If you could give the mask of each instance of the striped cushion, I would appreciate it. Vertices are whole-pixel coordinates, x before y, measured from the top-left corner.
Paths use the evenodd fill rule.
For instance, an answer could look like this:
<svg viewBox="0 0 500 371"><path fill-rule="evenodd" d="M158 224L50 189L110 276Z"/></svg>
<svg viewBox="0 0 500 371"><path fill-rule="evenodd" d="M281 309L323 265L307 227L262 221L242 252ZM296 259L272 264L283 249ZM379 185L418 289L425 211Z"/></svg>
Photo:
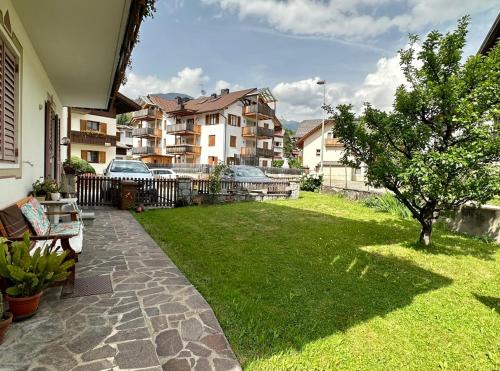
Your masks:
<svg viewBox="0 0 500 371"><path fill-rule="evenodd" d="M0 219L7 235L7 237L21 237L27 230L29 233L29 227L21 211L17 205L12 205L0 211Z"/></svg>

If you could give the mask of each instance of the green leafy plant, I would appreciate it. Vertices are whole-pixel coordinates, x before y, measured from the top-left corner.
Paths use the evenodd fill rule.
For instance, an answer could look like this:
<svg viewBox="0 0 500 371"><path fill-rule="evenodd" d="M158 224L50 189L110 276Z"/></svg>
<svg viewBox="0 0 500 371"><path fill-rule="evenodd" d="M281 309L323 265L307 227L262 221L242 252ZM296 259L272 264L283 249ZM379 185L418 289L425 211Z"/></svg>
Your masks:
<svg viewBox="0 0 500 371"><path fill-rule="evenodd" d="M432 30L421 44L421 50L417 52L417 35L411 35L409 47L400 52L401 68L408 82L397 89L392 112L383 112L366 103L363 115L357 119L351 105L340 105L335 109L326 106L335 121L334 132L344 146L343 164L356 168L363 164L367 166L367 184L376 187L383 187L393 192L396 198L406 206L421 226L420 243L426 246L431 245L433 225L442 213L456 209L467 202L484 203L500 194L500 167L494 165L500 158L500 42L485 55L473 55L464 62L462 56L466 40L469 18L464 16L458 23L457 29L444 35Z"/></svg>
<svg viewBox="0 0 500 371"><path fill-rule="evenodd" d="M314 173L311 173L307 174L303 174L300 179L300 188L301 190L314 192L319 190L322 184L323 180L323 176L322 174Z"/></svg>
<svg viewBox="0 0 500 371"><path fill-rule="evenodd" d="M37 248L32 257L30 254L30 242L28 233L25 233L23 241L15 242L10 242L4 238L0 238L0 276L7 280L9 286L6 291L11 297L30 297L42 291L53 283L67 278L69 274L68 270L75 264L73 259L66 260L67 254L66 250L60 254L47 248L48 249Z"/></svg>
<svg viewBox="0 0 500 371"><path fill-rule="evenodd" d="M283 167L284 161L285 160L272 160L272 167L275 167L279 168Z"/></svg>
<svg viewBox="0 0 500 371"><path fill-rule="evenodd" d="M60 192L61 188L59 184L53 179L48 178L50 179L45 179L43 186L47 194L48 193L55 193Z"/></svg>
<svg viewBox="0 0 500 371"><path fill-rule="evenodd" d="M44 180L40 179L38 179L33 183L32 184L32 194L36 197L40 197L48 195L45 187Z"/></svg>
<svg viewBox="0 0 500 371"><path fill-rule="evenodd" d="M368 207L373 208L379 211L387 212L400 217L404 219L412 219L412 214L408 208L400 201L395 197L389 193L385 193L381 195L373 196L369 197L363 201L363 204Z"/></svg>
<svg viewBox="0 0 500 371"><path fill-rule="evenodd" d="M209 193L213 195L220 193L221 189L221 177L225 170L229 167L220 161L218 164L214 166L210 174L208 179L209 181Z"/></svg>
<svg viewBox="0 0 500 371"><path fill-rule="evenodd" d="M299 159L294 157L289 157L288 160L289 168L301 169L303 168L301 163Z"/></svg>
<svg viewBox="0 0 500 371"><path fill-rule="evenodd" d="M78 157L74 156L72 156L64 161L63 166L64 169L67 174L75 174L79 175L81 174L90 173L95 174L95 169L86 161Z"/></svg>

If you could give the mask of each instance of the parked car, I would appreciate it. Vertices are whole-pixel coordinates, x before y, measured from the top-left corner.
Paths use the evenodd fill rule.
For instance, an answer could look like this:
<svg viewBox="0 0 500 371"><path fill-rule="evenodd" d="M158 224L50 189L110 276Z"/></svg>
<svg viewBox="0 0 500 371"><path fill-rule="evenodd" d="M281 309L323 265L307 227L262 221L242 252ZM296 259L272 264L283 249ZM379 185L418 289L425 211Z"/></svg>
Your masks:
<svg viewBox="0 0 500 371"><path fill-rule="evenodd" d="M226 170L221 178L224 180L229 180L241 182L267 183L272 183L272 179L266 176L262 170L256 167L245 165L235 165L230 167Z"/></svg>
<svg viewBox="0 0 500 371"><path fill-rule="evenodd" d="M153 179L153 175L148 167L143 162L136 160L121 160L113 159L108 165L103 174L105 177L113 179L125 179L127 178L137 180L138 182L137 201L145 203L153 202L157 199L158 192L151 183L146 183L145 180ZM101 186L101 197L109 201L119 198L120 186L118 182L103 182Z"/></svg>
<svg viewBox="0 0 500 371"><path fill-rule="evenodd" d="M172 169L160 168L154 168L150 170L153 175L155 178L170 179L177 179L177 175Z"/></svg>
<svg viewBox="0 0 500 371"><path fill-rule="evenodd" d="M121 160L113 159L108 165L104 172L104 176L114 178L123 178L146 179L152 179L153 175L150 170L143 162L136 160Z"/></svg>

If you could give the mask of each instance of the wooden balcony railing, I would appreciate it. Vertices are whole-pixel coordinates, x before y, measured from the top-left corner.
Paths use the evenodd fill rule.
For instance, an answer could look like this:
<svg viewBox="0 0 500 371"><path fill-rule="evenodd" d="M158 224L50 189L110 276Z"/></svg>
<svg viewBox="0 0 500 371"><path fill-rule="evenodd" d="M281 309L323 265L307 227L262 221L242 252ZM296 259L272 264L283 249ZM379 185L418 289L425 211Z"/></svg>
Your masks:
<svg viewBox="0 0 500 371"><path fill-rule="evenodd" d="M146 108L133 112L132 116L132 120L137 121L139 120L150 121L163 118L162 117L162 113L158 110L152 109L154 108Z"/></svg>
<svg viewBox="0 0 500 371"><path fill-rule="evenodd" d="M143 147L136 147L132 148L132 154L135 155L160 155L162 154L161 147L145 146Z"/></svg>
<svg viewBox="0 0 500 371"><path fill-rule="evenodd" d="M260 104L258 105L254 104L252 105L244 106L243 109L243 115L251 117L255 117L258 113L259 118L273 118L275 115L275 111L268 106L266 105Z"/></svg>
<svg viewBox="0 0 500 371"><path fill-rule="evenodd" d="M132 132L132 136L135 137L155 137L159 138L163 135L161 129L156 128L144 127L142 128L134 128Z"/></svg>
<svg viewBox="0 0 500 371"><path fill-rule="evenodd" d="M259 126L247 126L242 128L242 136L245 137L254 137L256 136L260 138L272 138L274 135L274 130L272 129Z"/></svg>
<svg viewBox="0 0 500 371"><path fill-rule="evenodd" d="M343 144L336 138L325 138L325 146L328 147L343 147Z"/></svg>
<svg viewBox="0 0 500 371"><path fill-rule="evenodd" d="M242 147L240 151L240 155L243 157L259 157L272 158L274 154L273 150L271 149L260 148L250 147Z"/></svg>
<svg viewBox="0 0 500 371"><path fill-rule="evenodd" d="M199 124L191 123L183 123L179 124L169 125L167 127L167 134L186 135L197 135L201 134L201 127Z"/></svg>
<svg viewBox="0 0 500 371"><path fill-rule="evenodd" d="M200 155L201 153L201 147L197 145L187 144L179 144L175 145L165 146L167 154L191 154Z"/></svg>
<svg viewBox="0 0 500 371"><path fill-rule="evenodd" d="M116 146L116 140L117 142L116 136L99 134L99 132L91 132L71 131L70 138L71 143L89 144L96 145L103 145L101 146L107 145Z"/></svg>

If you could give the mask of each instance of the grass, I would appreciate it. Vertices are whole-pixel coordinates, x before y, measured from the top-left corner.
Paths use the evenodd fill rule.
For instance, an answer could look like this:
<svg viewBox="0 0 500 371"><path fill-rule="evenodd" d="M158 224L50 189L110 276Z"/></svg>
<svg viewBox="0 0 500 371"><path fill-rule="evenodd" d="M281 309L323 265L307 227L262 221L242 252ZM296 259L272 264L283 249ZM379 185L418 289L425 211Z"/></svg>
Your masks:
<svg viewBox="0 0 500 371"><path fill-rule="evenodd" d="M149 211L135 216L208 301L214 310L232 347L245 369L253 370L396 369L500 369L500 318L499 311L500 270L498 245L440 230L435 230L433 247L423 250L415 247L419 229L415 222L369 209L361 204L336 197L303 192L299 200L261 203L246 203Z"/></svg>

